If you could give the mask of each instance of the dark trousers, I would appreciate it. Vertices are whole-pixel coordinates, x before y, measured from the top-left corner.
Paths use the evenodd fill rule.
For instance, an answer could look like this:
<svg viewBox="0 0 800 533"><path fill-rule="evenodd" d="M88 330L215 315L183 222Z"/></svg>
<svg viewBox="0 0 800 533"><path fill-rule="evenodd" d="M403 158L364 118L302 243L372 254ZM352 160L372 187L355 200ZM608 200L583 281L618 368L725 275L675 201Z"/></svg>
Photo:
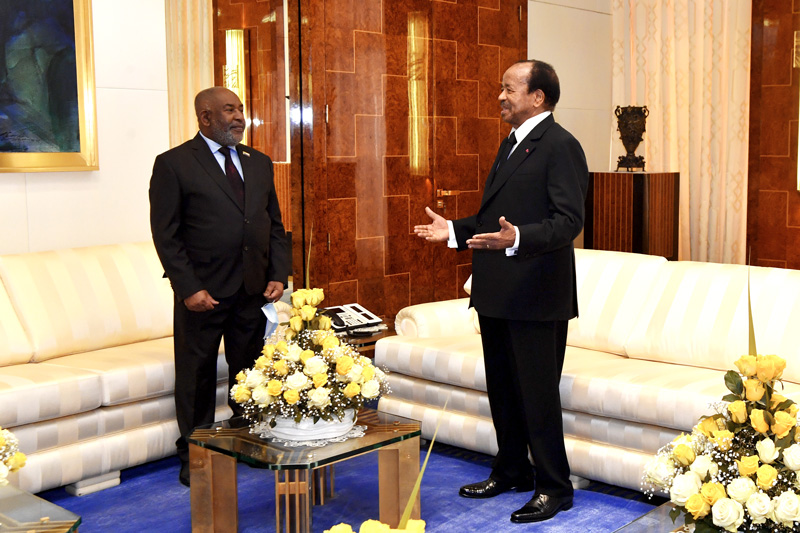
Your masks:
<svg viewBox="0 0 800 533"><path fill-rule="evenodd" d="M530 475L533 469L528 457L528 449L535 465L536 492L556 497L567 497L573 495L568 461L565 449L559 387L566 345L567 321L542 322L503 320L479 315L487 383L487 389L499 450L493 463L491 478L502 481L507 481Z"/></svg>
<svg viewBox="0 0 800 533"><path fill-rule="evenodd" d="M261 354L266 319L260 308L267 302L262 294L248 295L242 287L235 295L225 298L216 298L220 302L212 310L205 312L193 312L188 310L182 301L176 299L174 309L175 402L180 437L176 443L181 461L188 461L188 445L186 439L195 427L213 423L216 403L217 368L220 340L224 338L224 348L228 369L228 390L235 384L235 377L238 372L253 365L255 360ZM229 398L229 403L235 414L240 412L239 405Z"/></svg>

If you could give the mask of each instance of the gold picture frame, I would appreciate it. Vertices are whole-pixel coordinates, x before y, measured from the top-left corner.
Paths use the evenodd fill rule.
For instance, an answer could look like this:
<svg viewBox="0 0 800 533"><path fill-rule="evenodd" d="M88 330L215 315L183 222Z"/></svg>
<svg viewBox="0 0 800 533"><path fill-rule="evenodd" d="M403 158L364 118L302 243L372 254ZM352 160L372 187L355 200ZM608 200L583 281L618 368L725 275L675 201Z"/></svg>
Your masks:
<svg viewBox="0 0 800 533"><path fill-rule="evenodd" d="M79 142L80 151L59 152L13 151L0 151L0 172L42 172L99 170L94 68L91 0L73 0L75 60L77 79L77 91Z"/></svg>

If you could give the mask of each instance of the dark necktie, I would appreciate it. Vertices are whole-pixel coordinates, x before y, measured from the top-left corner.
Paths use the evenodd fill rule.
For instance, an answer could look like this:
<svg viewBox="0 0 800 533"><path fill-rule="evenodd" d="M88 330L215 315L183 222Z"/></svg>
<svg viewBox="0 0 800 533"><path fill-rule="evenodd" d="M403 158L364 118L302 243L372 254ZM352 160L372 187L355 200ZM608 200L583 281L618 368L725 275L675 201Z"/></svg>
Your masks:
<svg viewBox="0 0 800 533"><path fill-rule="evenodd" d="M225 173L236 197L239 201L241 205L244 205L244 190L243 181L232 159L229 147L225 146L219 147L219 152L223 154L225 158Z"/></svg>
<svg viewBox="0 0 800 533"><path fill-rule="evenodd" d="M498 162L494 173L493 173L489 183L489 187L493 183L494 177L499 170L503 164L508 158L512 149L516 143L516 138L514 133L512 132L503 142L500 148L500 154L498 158Z"/></svg>

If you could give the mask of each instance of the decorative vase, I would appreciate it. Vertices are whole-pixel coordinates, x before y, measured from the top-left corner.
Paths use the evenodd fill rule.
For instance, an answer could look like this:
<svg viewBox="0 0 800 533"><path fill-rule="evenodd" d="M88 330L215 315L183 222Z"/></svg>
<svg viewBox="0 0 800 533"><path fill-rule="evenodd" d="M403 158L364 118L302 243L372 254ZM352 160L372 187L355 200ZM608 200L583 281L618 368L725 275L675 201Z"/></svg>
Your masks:
<svg viewBox="0 0 800 533"><path fill-rule="evenodd" d="M265 433L269 436L288 441L307 441L333 439L347 434L353 427L356 421L356 411L352 409L347 409L342 420L335 418L330 421L320 419L316 423L311 419L303 419L299 423L289 418L275 417L275 426L270 428L268 422L264 422L262 428L266 430Z"/></svg>
<svg viewBox="0 0 800 533"><path fill-rule="evenodd" d="M618 122L618 130L620 133L620 137L627 152L625 156L619 156L617 170L621 168L625 168L629 171L639 167L643 172L645 169L645 161L643 156L636 156L635 151L642 140L645 131L646 117L650 114L646 106L631 106L623 107L617 106L615 112Z"/></svg>

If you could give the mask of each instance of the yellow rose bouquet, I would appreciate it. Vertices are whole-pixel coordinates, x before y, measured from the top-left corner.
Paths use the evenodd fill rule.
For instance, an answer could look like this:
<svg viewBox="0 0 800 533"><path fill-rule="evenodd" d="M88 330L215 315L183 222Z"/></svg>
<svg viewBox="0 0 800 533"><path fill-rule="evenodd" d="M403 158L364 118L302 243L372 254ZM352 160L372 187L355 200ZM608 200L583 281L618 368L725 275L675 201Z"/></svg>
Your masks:
<svg viewBox="0 0 800 533"><path fill-rule="evenodd" d="M7 478L9 473L17 471L25 465L26 459L25 454L19 451L19 444L17 438L8 430L0 428L0 487L8 484Z"/></svg>
<svg viewBox="0 0 800 533"><path fill-rule="evenodd" d="M716 406L717 414L700 419L690 435L682 435L661 449L645 467L642 488L649 494L659 491L666 492L676 507L671 513L673 521L682 513L686 524L694 524L696 533L726 531L790 532L800 527L800 432L797 428L798 404L775 391L786 365L786 361L775 355L758 356L744 355L735 362L738 371L727 371L724 380L729 391Z"/></svg>
<svg viewBox="0 0 800 533"><path fill-rule="evenodd" d="M340 341L331 328L331 320L317 309L324 298L323 289L299 289L291 294L292 304L291 317L284 332L267 340L261 355L255 362L254 367L241 372L236 376L237 384L232 387L230 395L243 409L245 417L255 423L268 422L270 427L274 427L276 418L291 419L298 423L303 420L324 421L343 420L347 410L358 410L366 400L374 399L389 391L385 373L351 346Z"/></svg>
<svg viewBox="0 0 800 533"><path fill-rule="evenodd" d="M357 533L388 533L400 531L404 531L408 533L425 533L425 529L426 523L422 520L418 520L410 519L406 525L405 529L393 529L388 525L375 520L368 520L362 523ZM323 533L356 533L350 525L342 523L328 529Z"/></svg>

